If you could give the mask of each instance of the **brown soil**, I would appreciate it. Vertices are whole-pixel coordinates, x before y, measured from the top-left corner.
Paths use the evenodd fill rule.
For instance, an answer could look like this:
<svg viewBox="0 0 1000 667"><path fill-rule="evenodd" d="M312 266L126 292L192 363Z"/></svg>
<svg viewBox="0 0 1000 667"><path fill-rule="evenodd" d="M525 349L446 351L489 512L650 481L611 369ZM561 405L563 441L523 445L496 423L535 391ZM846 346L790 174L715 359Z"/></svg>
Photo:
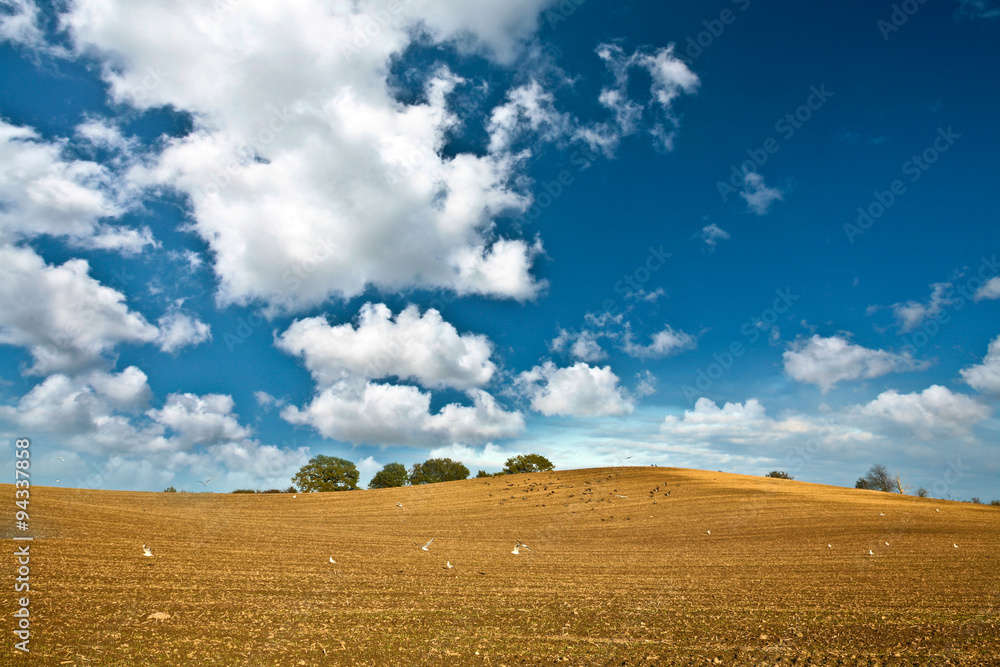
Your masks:
<svg viewBox="0 0 1000 667"><path fill-rule="evenodd" d="M141 493L36 487L31 489L31 664L120 665L707 665L1000 665L1000 508L772 479L683 469L651 467L560 471L383 490L320 494ZM13 590L16 561L9 546L1 603L9 627L18 596ZM25 664L8 632L0 663ZM14 498L12 485L0 485L4 497ZM519 539L531 549L510 553ZM141 544L152 547L154 558L143 557ZM10 546L14 529L0 531ZM434 538L428 552L415 547Z"/></svg>

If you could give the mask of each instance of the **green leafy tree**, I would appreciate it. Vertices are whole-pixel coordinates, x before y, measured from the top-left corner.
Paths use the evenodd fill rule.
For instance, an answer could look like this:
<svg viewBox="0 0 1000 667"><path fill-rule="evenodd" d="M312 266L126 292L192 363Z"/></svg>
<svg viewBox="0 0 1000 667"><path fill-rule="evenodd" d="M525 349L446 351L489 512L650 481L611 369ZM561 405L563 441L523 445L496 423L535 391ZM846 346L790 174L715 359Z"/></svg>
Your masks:
<svg viewBox="0 0 1000 667"><path fill-rule="evenodd" d="M409 481L413 485L468 479L470 473L469 469L463 464L448 458L429 459L422 463L415 463L409 475Z"/></svg>
<svg viewBox="0 0 1000 667"><path fill-rule="evenodd" d="M175 493L176 491L176 489L172 486L165 488L164 491L166 493Z"/></svg>
<svg viewBox="0 0 1000 667"><path fill-rule="evenodd" d="M527 454L525 455L519 455L509 458L505 463L502 474L514 474L550 471L554 469L554 465L546 458L538 454Z"/></svg>
<svg viewBox="0 0 1000 667"><path fill-rule="evenodd" d="M354 490L358 488L359 473L354 463L341 458L322 455L317 455L301 468L292 480L302 493Z"/></svg>
<svg viewBox="0 0 1000 667"><path fill-rule="evenodd" d="M785 471L780 471L774 470L765 475L765 477L790 480L795 479Z"/></svg>
<svg viewBox="0 0 1000 667"><path fill-rule="evenodd" d="M488 473L484 470L479 470L476 476L476 478L488 478L494 476L490 473Z"/></svg>
<svg viewBox="0 0 1000 667"><path fill-rule="evenodd" d="M400 487L407 484L408 478L406 468L400 463L394 462L387 464L379 471L374 476L368 485L368 489L374 489Z"/></svg>

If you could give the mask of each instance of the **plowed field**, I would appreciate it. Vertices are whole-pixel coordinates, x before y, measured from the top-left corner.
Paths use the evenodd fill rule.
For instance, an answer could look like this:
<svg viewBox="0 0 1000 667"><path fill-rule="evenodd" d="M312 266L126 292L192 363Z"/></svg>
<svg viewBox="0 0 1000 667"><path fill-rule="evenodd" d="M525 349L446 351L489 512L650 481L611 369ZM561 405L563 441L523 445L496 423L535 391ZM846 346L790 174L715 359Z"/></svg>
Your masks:
<svg viewBox="0 0 1000 667"><path fill-rule="evenodd" d="M1000 508L763 478L681 469L650 467L558 471L374 491L319 494L142 493L33 487L31 491L31 664L116 665L647 665L1000 665ZM2 605L9 630L16 607L14 541L6 540ZM0 663L25 665L8 629ZM13 486L0 485L13 507ZM511 554L518 540L529 547ZM141 555L145 543L155 556Z"/></svg>

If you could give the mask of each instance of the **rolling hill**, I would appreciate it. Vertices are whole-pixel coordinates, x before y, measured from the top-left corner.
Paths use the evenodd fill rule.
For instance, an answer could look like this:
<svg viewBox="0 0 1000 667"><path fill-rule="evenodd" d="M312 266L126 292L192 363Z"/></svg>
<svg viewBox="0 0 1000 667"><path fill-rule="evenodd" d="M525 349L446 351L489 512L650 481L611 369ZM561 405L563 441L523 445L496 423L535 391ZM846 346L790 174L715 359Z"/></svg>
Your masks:
<svg viewBox="0 0 1000 667"><path fill-rule="evenodd" d="M675 468L648 467L558 471L380 490L321 494L146 493L37 487L31 488L31 664L122 665L437 665L610 664L982 665L1000 662L1000 508L781 480ZM23 663L10 638L0 653L8 664ZM4 584L3 609L10 615L20 595ZM17 575L12 546L4 560L8 583ZM12 485L0 485L6 497L14 498ZM10 546L16 530L2 531ZM155 556L143 557L143 543ZM518 541L528 546L511 554Z"/></svg>

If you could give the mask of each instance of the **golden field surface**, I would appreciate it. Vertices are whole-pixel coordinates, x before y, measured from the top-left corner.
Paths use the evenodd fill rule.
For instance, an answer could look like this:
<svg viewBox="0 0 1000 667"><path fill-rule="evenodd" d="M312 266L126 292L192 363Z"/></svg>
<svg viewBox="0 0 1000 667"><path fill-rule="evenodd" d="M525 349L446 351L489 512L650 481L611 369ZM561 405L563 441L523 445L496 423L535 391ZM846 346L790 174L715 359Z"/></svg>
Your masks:
<svg viewBox="0 0 1000 667"><path fill-rule="evenodd" d="M380 490L305 494L148 493L33 487L30 496L31 659L15 654L12 617L16 603L13 519L0 534L6 541L2 603L8 629L0 663L44 665L798 665L1000 665L1000 508L758 477L672 468L648 467L557 471ZM14 487L0 486L13 505ZM154 557L143 557L142 544L151 547ZM511 553L518 540L530 547Z"/></svg>

